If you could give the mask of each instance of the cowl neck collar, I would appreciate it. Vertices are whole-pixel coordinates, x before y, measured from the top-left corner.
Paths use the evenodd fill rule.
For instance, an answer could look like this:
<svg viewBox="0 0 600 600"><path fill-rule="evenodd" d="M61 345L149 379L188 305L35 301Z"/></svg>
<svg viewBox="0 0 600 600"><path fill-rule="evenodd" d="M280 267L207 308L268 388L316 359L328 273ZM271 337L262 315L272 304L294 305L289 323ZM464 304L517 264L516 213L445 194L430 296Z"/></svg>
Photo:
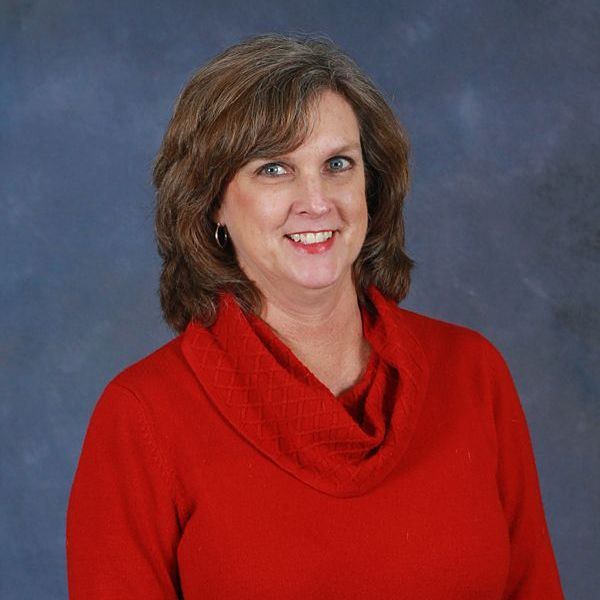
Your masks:
<svg viewBox="0 0 600 600"><path fill-rule="evenodd" d="M209 329L191 321L181 338L183 354L214 406L241 436L280 467L304 483L324 493L338 497L350 497L364 494L381 482L399 462L408 445L423 403L429 377L429 366L423 349L406 322L402 309L371 285L367 294L374 309L373 313L361 307L364 334L372 349L366 371L354 386L337 397L311 373L260 317L244 313L232 295L224 294L220 297L217 319Z"/></svg>

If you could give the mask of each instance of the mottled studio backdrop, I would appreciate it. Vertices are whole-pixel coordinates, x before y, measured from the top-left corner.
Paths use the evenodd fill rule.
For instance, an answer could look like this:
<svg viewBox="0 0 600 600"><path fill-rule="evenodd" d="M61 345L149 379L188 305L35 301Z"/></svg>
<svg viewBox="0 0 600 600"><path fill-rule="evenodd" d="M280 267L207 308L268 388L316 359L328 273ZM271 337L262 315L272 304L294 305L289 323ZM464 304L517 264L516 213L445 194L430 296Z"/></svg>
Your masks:
<svg viewBox="0 0 600 600"><path fill-rule="evenodd" d="M0 0L0 251L1 261L0 596L3 600L66 597L64 518L69 489L88 418L102 388L120 370L170 338L161 320L156 290L159 265L153 242L153 196L150 169L176 95L192 72L212 55L245 36L272 31L323 32L348 51L381 86L409 131L413 146L413 188L407 204L408 249L418 264L405 307L478 329L500 348L511 368L530 424L549 524L565 589L569 599L593 600L600 589L599 368L600 9L598 1L354 1L156 1Z"/></svg>

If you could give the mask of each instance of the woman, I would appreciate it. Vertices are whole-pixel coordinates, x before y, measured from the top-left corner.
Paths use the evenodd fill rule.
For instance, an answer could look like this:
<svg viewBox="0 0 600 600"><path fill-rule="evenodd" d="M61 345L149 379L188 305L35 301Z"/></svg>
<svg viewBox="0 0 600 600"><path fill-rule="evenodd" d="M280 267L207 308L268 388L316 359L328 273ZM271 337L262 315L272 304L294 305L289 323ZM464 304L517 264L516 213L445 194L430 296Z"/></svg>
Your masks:
<svg viewBox="0 0 600 600"><path fill-rule="evenodd" d="M72 598L260 598L553 599L563 598L544 516L526 423L507 365L495 347L478 332L396 307L408 292L412 260L405 254L402 209L408 183L408 145L402 129L380 93L349 58L328 42L271 35L252 38L223 52L198 72L181 94L155 166L158 247L163 261L160 292L165 319L179 336L117 376L106 388L91 419L70 498L67 529L69 587Z"/></svg>

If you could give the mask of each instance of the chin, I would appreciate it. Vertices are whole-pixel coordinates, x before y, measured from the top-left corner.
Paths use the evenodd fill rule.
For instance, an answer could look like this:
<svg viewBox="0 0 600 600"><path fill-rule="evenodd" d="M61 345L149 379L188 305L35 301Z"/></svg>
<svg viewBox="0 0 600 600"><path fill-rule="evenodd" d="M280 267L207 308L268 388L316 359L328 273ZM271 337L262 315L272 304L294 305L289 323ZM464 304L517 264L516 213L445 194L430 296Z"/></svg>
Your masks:
<svg viewBox="0 0 600 600"><path fill-rule="evenodd" d="M307 281L297 281L295 282L298 287L303 288L307 290L317 290L324 289L330 287L336 283L336 280L313 280Z"/></svg>
<svg viewBox="0 0 600 600"><path fill-rule="evenodd" d="M344 276L335 270L324 270L320 272L315 270L308 272L295 274L291 279L298 286L306 289L315 290L331 287L339 283L344 277ZM347 275L351 278L350 274Z"/></svg>

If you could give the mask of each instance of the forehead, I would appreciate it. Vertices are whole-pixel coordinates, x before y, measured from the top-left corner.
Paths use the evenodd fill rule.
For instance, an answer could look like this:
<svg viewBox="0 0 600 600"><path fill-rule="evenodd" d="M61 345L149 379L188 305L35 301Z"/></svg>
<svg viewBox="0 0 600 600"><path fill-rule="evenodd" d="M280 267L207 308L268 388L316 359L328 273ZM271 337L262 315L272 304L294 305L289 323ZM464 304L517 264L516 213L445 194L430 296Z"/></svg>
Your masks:
<svg viewBox="0 0 600 600"><path fill-rule="evenodd" d="M285 148L278 149L274 153L271 148L265 152L256 154L253 158L277 155L286 156L296 156L308 153L325 153L341 150L348 151L355 150L360 151L361 142L359 122L351 105L343 96L330 90L326 90L319 94L306 109L306 119L302 134L297 137L294 144Z"/></svg>
<svg viewBox="0 0 600 600"><path fill-rule="evenodd" d="M344 97L337 93L327 89L319 95L311 107L309 114L309 127L303 143L308 143L315 138L325 136L337 138L343 143L350 143L358 141L360 137L360 130L358 120L352 107Z"/></svg>

